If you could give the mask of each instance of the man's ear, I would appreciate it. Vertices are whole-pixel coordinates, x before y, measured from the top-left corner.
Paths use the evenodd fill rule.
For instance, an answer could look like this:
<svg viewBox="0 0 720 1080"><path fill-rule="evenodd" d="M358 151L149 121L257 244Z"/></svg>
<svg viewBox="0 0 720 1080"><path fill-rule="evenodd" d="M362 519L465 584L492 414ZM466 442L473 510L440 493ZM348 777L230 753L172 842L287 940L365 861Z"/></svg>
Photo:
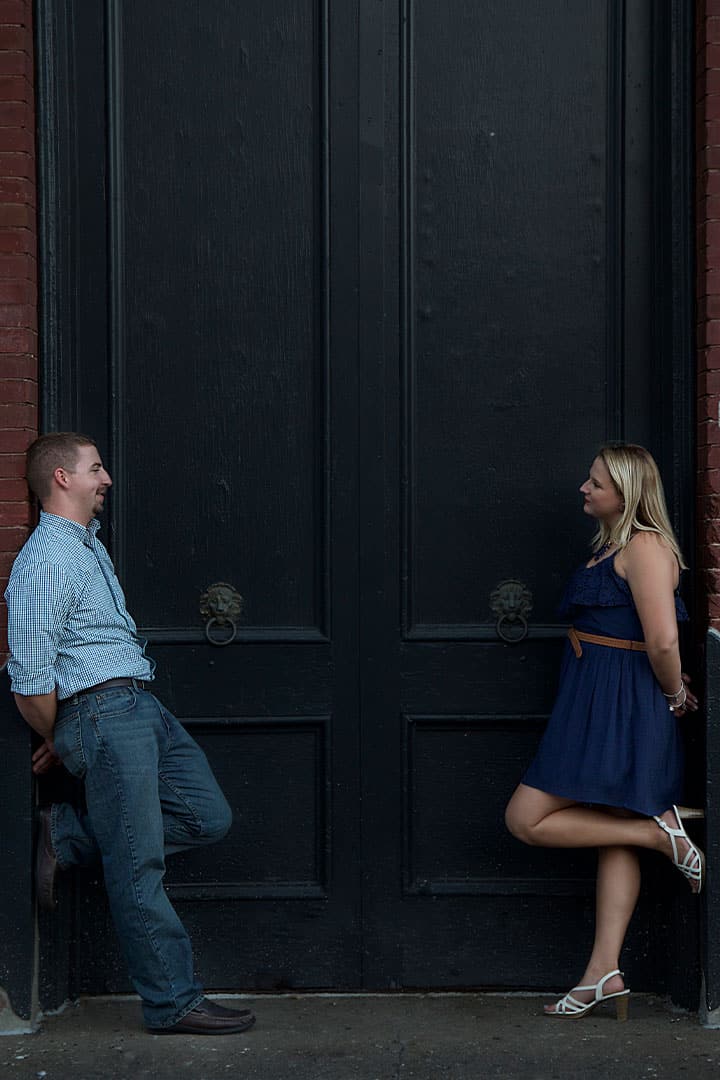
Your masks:
<svg viewBox="0 0 720 1080"><path fill-rule="evenodd" d="M57 467L53 473L53 478L61 488L66 489L69 485L69 474L67 470L62 467Z"/></svg>

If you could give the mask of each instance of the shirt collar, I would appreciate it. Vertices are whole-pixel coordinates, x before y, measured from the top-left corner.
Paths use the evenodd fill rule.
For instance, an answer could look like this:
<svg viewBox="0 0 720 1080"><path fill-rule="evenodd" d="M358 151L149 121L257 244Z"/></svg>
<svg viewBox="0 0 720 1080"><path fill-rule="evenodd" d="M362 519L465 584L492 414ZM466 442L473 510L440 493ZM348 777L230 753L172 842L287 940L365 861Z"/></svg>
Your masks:
<svg viewBox="0 0 720 1080"><path fill-rule="evenodd" d="M58 534L75 537L90 547L102 523L96 518L91 519L87 527L70 519L41 510L40 517L40 524Z"/></svg>

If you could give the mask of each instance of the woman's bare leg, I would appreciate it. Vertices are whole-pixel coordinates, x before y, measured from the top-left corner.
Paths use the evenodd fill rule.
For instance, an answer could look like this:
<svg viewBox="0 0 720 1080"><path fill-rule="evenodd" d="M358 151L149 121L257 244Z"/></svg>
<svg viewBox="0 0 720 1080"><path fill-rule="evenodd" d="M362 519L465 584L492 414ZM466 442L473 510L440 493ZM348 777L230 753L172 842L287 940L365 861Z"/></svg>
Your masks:
<svg viewBox="0 0 720 1080"><path fill-rule="evenodd" d="M658 851L671 857L672 851L670 840L653 819L645 817L617 817L605 810L586 807L570 800L551 795L520 783L506 808L506 824L512 834L525 843L535 846L562 848L606 847L610 846L639 847ZM671 808L660 816L670 825L676 825L674 813ZM681 846L688 847L684 841L678 841Z"/></svg>
<svg viewBox="0 0 720 1080"><path fill-rule="evenodd" d="M640 886L640 874L638 854L631 848L615 846L599 848L596 899L595 937L592 953L584 973L576 985L581 986L594 985L609 972L620 967L620 954L630 920L637 902ZM620 974L605 982L602 993L609 994L624 990L624 981ZM573 997L580 1001L591 1001L594 996L593 992L573 991ZM555 1011L555 1005L547 1005L545 1011L551 1013Z"/></svg>

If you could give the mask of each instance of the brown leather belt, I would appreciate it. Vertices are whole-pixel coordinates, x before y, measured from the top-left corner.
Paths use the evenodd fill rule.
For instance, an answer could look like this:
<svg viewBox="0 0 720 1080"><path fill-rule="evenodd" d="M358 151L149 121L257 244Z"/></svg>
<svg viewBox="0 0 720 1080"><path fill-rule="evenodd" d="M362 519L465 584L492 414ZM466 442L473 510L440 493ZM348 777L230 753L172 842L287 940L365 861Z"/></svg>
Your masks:
<svg viewBox="0 0 720 1080"><path fill-rule="evenodd" d="M572 627L568 631L568 635L576 656L580 658L582 654L582 647L580 643L584 642L631 651L647 652L647 647L645 643L631 640L595 635L579 631Z"/></svg>
<svg viewBox="0 0 720 1080"><path fill-rule="evenodd" d="M131 687L141 690L150 690L150 683L139 679L126 677L120 677L107 680L77 692L78 696L85 694L98 692L115 687Z"/></svg>

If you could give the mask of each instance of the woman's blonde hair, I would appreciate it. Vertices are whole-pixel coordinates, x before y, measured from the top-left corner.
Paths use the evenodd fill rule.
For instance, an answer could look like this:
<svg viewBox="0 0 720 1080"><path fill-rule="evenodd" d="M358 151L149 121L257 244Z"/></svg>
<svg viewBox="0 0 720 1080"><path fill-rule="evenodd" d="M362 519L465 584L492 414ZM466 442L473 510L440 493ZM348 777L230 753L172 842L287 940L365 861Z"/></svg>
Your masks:
<svg viewBox="0 0 720 1080"><path fill-rule="evenodd" d="M640 531L654 532L663 538L676 557L681 568L686 568L675 534L669 520L663 488L658 468L651 454L642 445L613 443L601 448L597 455L604 462L614 485L624 504L621 518L612 526L602 521L592 543L593 550L598 551L604 544L613 543L620 548L626 546L634 533Z"/></svg>

